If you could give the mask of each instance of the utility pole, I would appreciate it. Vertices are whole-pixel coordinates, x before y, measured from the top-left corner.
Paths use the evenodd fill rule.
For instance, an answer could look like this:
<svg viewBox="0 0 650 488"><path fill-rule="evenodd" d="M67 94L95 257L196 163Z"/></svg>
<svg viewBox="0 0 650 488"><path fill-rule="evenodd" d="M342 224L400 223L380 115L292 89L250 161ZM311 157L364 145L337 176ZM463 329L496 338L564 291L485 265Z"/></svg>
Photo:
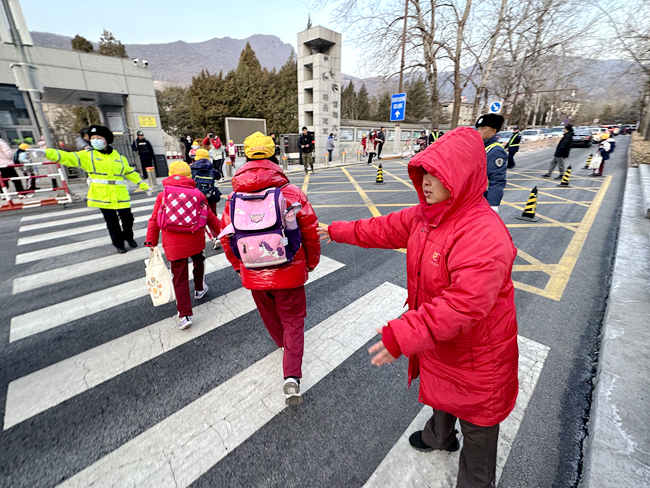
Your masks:
<svg viewBox="0 0 650 488"><path fill-rule="evenodd" d="M13 42L20 57L20 62L12 65L12 69L21 71L26 85L26 89L33 108L37 123L37 130L40 131L48 147L54 147L45 115L42 107L40 91L36 88L36 84L34 80L33 67L28 61L24 47L8 0L2 0L2 4L7 18ZM17 71L13 71L16 76L18 81Z"/></svg>

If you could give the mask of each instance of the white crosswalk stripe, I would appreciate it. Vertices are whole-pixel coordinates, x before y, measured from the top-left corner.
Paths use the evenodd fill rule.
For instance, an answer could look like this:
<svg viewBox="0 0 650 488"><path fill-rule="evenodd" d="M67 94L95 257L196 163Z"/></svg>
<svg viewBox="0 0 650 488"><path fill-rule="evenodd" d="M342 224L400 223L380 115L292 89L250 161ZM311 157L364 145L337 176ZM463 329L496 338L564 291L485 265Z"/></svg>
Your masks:
<svg viewBox="0 0 650 488"><path fill-rule="evenodd" d="M281 351L277 350L158 424L59 485L60 487L105 486L137 487L188 486L279 413L286 407L281 388L282 382ZM407 290L389 283L384 284L349 305L305 333L304 374L300 389L305 393L376 335L375 328L400 315Z"/></svg>
<svg viewBox="0 0 650 488"><path fill-rule="evenodd" d="M380 488L388 486L426 486L432 488L446 488L454 486L458 472L459 451L452 453L444 451L432 452L419 452L410 447L408 439L413 432L421 430L432 415L432 408L424 407L409 426L402 436L365 484L364 488ZM519 392L515 409L500 425L497 466L497 481L504 467L528 405L540 375L549 350L547 346L519 336L518 340L520 352L519 361ZM460 424L457 423L456 429L461 432ZM459 436L462 446L462 435Z"/></svg>
<svg viewBox="0 0 650 488"><path fill-rule="evenodd" d="M19 228L19 232L27 232L37 230L78 223L94 220L99 220L103 219L103 215L98 209L95 213L88 215L81 216L64 219L54 220L32 224L24 225ZM149 212L150 215L154 205L145 205L133 208L132 209L132 213L136 213Z"/></svg>
<svg viewBox="0 0 650 488"><path fill-rule="evenodd" d="M143 278L134 280L76 298L58 303L54 305L16 316L11 319L10 332L10 343L88 316L106 310L110 309L147 295L148 291L145 285L144 270L143 264ZM205 275L231 266L223 253L205 260Z"/></svg>
<svg viewBox="0 0 650 488"><path fill-rule="evenodd" d="M25 216L21 218L20 222L30 222L38 220L51 220L60 217L70 217L68 216L89 213L93 213L100 212L99 209L92 207L82 207L84 208L69 209L50 212L44 212L33 215ZM156 197L150 197L131 201L132 208L156 201Z"/></svg>
<svg viewBox="0 0 650 488"><path fill-rule="evenodd" d="M30 244L61 238L102 230L106 231L106 224L102 222L102 223L79 227L67 230L58 231L19 238L17 244L18 246ZM147 222L151 215L145 215L143 216L134 217L134 223Z"/></svg>
<svg viewBox="0 0 650 488"><path fill-rule="evenodd" d="M193 308L193 326L185 331L178 331L176 318L169 318L151 325L72 357L10 383L7 396L4 425L5 430L70 398L113 378L122 373L186 343L256 309L252 296L248 290L241 288ZM343 264L323 256L318 267L310 275L308 284L325 276L341 268Z"/></svg>

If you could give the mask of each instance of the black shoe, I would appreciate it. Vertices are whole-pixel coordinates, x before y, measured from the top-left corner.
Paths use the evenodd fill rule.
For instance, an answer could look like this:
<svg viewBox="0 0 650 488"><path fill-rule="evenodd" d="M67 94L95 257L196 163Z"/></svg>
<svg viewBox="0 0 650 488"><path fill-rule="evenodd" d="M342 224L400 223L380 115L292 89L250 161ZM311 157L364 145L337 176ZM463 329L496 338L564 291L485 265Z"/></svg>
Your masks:
<svg viewBox="0 0 650 488"><path fill-rule="evenodd" d="M123 247L118 247L117 249L117 253L122 254L126 253L128 251Z"/></svg>
<svg viewBox="0 0 650 488"><path fill-rule="evenodd" d="M541 177L548 178L552 175L550 173L546 173L546 174L541 175Z"/></svg>
<svg viewBox="0 0 650 488"><path fill-rule="evenodd" d="M429 452L435 450L435 449L429 446L423 441L422 436L422 431L416 431L410 436L409 441L410 445L415 449L422 452ZM457 437L455 435L454 440L451 446L444 450L450 452L454 452L461 448ZM458 433L457 429L454 433Z"/></svg>
<svg viewBox="0 0 650 488"><path fill-rule="evenodd" d="M130 247L133 248L137 248L138 245L136 241L134 239L132 240L127 241Z"/></svg>
<svg viewBox="0 0 650 488"><path fill-rule="evenodd" d="M561 175L557 177L556 176L555 180L558 181L562 179L562 175Z"/></svg>

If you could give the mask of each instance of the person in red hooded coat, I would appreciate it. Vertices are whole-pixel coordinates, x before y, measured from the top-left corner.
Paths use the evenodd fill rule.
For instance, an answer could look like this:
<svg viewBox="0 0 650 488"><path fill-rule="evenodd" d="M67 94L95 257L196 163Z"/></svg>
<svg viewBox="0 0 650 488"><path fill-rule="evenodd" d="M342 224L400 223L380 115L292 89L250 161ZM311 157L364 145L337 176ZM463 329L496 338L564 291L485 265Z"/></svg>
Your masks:
<svg viewBox="0 0 650 488"><path fill-rule="evenodd" d="M274 342L283 349L284 390L287 405L300 405L303 401L300 391L301 370L304 347L304 320L306 316L306 299L304 285L308 278L308 272L313 271L320 261L320 242L318 234L318 219L306 196L297 186L290 184L289 179L274 159L275 145L273 139L258 132L248 137L244 142L244 148L248 161L235 174L232 180L233 191L251 193L274 187L280 188L288 206L298 202L302 207L296 216L301 238L301 246L290 263L278 267L253 269L246 268L231 250L229 236L222 236L221 241L227 257L235 270L240 274L243 286L251 291L261 317ZM226 229L231 222L230 202L233 196L232 192L224 208L221 228Z"/></svg>
<svg viewBox="0 0 650 488"><path fill-rule="evenodd" d="M370 348L376 366L391 363L402 354L409 357L409 382L420 375L419 400L433 408L433 415L424 428L410 435L410 443L415 449L455 451L460 447L454 427L458 418L465 438L460 458L457 488L495 487L497 448L499 425L514 408L518 391L518 356L516 311L511 273L516 251L507 228L483 196L487 183L486 157L482 138L474 128L459 128L449 133L412 158L408 166L409 175L418 194L420 204L385 216L351 222L335 222L319 231L322 238L367 248L407 249L408 311L379 331L382 340Z"/></svg>

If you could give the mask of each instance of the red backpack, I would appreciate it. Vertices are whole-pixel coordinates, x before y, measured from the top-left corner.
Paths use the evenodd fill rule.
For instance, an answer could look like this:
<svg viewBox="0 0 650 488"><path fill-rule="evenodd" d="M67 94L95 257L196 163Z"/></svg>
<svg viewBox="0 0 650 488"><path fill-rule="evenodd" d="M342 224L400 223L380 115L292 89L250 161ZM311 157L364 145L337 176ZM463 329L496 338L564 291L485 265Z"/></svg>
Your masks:
<svg viewBox="0 0 650 488"><path fill-rule="evenodd" d="M193 233L198 231L202 231L207 224L208 212L208 206L203 200L203 195L200 190L193 188L189 188L170 186L165 186L163 194L162 202L158 211L157 220L158 225L161 230L180 233Z"/></svg>

